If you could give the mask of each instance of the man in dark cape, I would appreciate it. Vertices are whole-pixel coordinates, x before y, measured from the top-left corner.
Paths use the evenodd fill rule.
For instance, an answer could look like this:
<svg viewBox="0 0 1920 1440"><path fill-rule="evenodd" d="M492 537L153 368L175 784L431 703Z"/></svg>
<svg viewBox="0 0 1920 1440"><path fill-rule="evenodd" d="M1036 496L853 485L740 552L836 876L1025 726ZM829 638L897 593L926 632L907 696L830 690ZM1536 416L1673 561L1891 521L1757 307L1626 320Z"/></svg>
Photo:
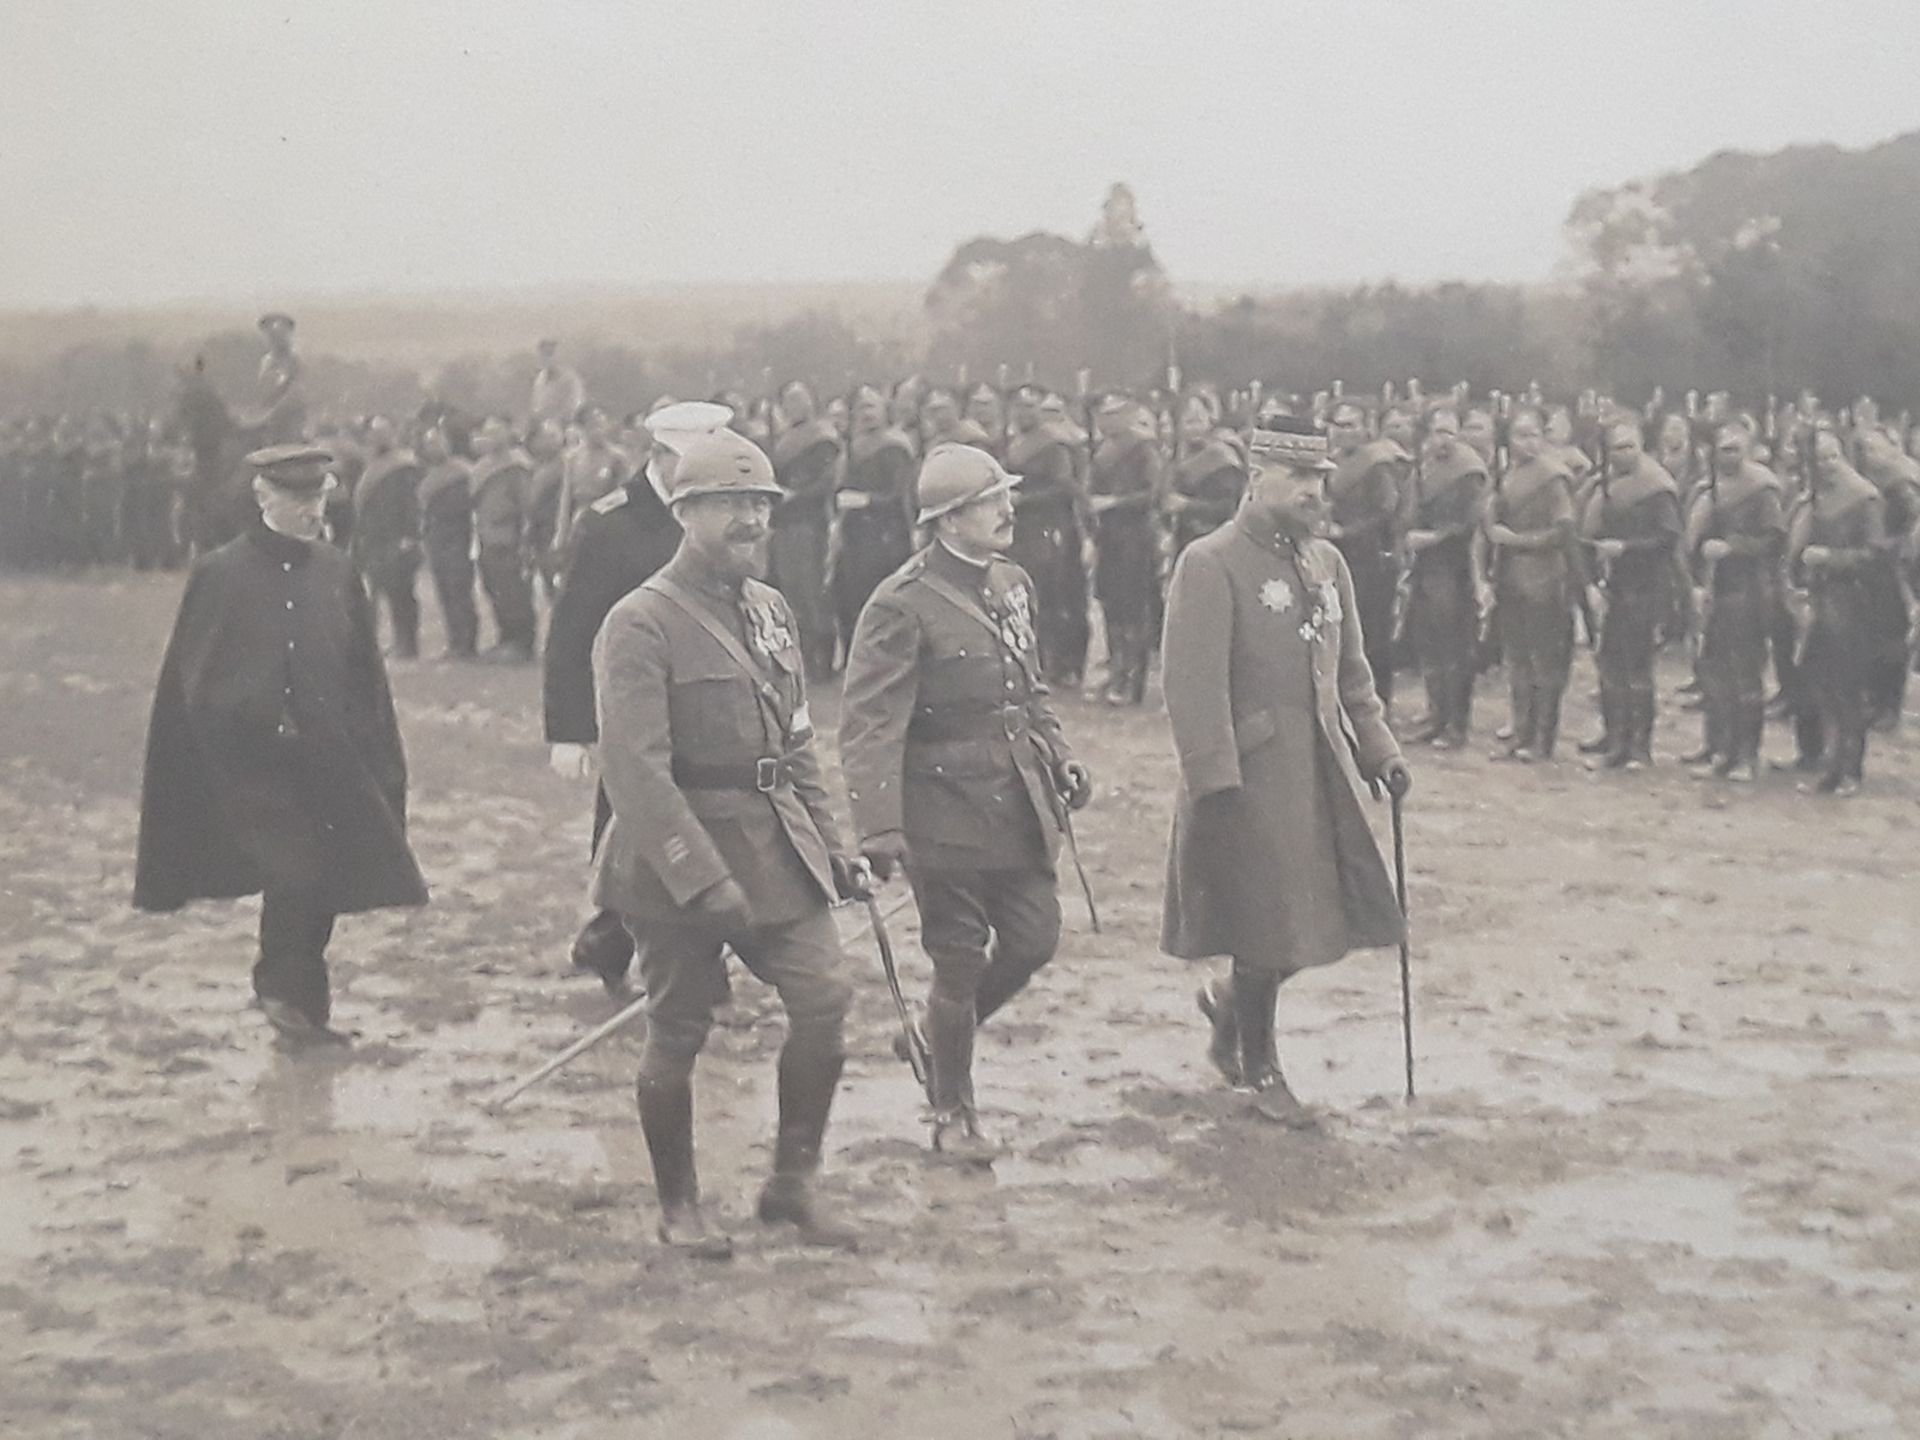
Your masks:
<svg viewBox="0 0 1920 1440"><path fill-rule="evenodd" d="M285 445L253 453L261 515L252 528L199 563L189 581L161 670L148 740L134 898L139 909L171 912L196 899L263 895L254 990L274 1027L293 1038L328 1037L332 997L324 952L338 914L425 903L428 895L405 836L406 765L368 599L348 556L319 539L331 454L307 445Z"/></svg>

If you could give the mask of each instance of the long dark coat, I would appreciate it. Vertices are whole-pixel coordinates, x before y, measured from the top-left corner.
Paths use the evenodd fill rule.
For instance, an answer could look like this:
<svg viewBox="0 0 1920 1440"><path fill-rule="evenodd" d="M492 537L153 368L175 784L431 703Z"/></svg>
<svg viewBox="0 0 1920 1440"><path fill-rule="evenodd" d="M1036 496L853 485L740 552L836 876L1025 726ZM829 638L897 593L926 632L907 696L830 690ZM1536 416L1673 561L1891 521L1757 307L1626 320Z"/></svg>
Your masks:
<svg viewBox="0 0 1920 1440"><path fill-rule="evenodd" d="M1163 651L1163 676L1180 777L1164 907L1162 948L1185 959L1227 954L1246 964L1284 974L1336 960L1349 949L1396 945L1404 925L1382 852L1365 814L1368 786L1400 752L1385 722L1365 655L1351 576L1338 551L1325 540L1287 542L1244 514L1184 550L1171 583Z"/></svg>
<svg viewBox="0 0 1920 1440"><path fill-rule="evenodd" d="M426 889L405 837L406 764L368 599L349 557L333 547L277 535L256 520L252 529L202 560L189 579L160 675L149 731L134 898L140 909L170 912L195 899L236 897L273 889L299 889L337 913L425 903Z"/></svg>

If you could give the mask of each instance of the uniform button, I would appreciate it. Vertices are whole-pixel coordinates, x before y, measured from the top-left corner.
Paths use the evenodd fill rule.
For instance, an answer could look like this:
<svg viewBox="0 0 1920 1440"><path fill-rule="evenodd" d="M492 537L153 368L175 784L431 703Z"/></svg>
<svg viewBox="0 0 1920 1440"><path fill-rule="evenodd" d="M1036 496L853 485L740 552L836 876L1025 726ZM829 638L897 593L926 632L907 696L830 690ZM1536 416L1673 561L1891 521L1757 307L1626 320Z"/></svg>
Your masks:
<svg viewBox="0 0 1920 1440"><path fill-rule="evenodd" d="M289 611L294 610L294 602L290 599L285 602L285 608Z"/></svg>
<svg viewBox="0 0 1920 1440"><path fill-rule="evenodd" d="M283 571L290 572L292 567L290 561L283 561Z"/></svg>

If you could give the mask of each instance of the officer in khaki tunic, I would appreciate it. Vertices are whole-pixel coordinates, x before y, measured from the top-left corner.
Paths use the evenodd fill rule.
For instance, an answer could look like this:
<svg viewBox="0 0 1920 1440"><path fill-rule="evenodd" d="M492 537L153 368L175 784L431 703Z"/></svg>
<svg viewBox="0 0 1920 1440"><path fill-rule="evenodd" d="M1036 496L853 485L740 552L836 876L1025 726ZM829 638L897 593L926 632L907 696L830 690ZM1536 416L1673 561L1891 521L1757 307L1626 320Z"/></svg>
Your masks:
<svg viewBox="0 0 1920 1440"><path fill-rule="evenodd" d="M639 972L651 1004L637 1098L661 1206L662 1242L708 1258L725 1258L732 1248L702 1217L694 1163L691 1075L726 984L723 946L778 991L790 1025L778 1064L779 1121L773 1175L759 1195L762 1221L792 1223L805 1243L852 1248L855 1233L824 1214L810 1190L844 1056L843 1024L852 994L829 903L868 893L867 866L842 848L819 769L793 615L777 591L762 582L772 506L781 493L764 453L740 435L722 431L689 441L672 475L667 498L685 534L672 561L611 609L593 649L601 776L613 813L596 853L593 899L644 933Z"/></svg>
<svg viewBox="0 0 1920 1440"><path fill-rule="evenodd" d="M1010 1000L1055 953L1062 924L1055 869L1067 814L1091 798L1091 777L1073 758L1039 672L1032 586L1024 570L1002 558L1014 542L1013 476L982 448L947 443L932 448L921 470L919 522L936 528L934 540L879 586L860 617L849 652L839 737L850 802L862 852L882 880L903 867L913 887L934 979L926 1023L932 1060L933 1148L949 1161L989 1164L996 1150L979 1128L970 1073L976 1025Z"/></svg>

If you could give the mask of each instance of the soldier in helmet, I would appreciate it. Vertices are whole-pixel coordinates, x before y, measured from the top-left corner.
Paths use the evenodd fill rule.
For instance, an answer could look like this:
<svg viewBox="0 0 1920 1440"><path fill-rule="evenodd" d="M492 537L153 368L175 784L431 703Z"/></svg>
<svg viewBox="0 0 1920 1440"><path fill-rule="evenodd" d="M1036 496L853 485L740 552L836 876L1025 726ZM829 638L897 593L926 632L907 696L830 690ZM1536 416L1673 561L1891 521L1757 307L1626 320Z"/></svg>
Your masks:
<svg viewBox="0 0 1920 1440"><path fill-rule="evenodd" d="M543 661L543 713L552 769L566 778L589 778L594 772L593 751L598 741L592 651L595 638L614 605L663 567L678 549L682 532L664 497L680 450L694 439L726 428L731 413L724 406L702 402L678 402L659 407L648 418L651 452L643 470L586 509L577 524L565 574L553 608ZM571 948L573 968L596 975L611 993L625 990L633 953L632 940L619 914L599 909L583 926ZM591 837L596 849L612 812L604 788L596 785Z"/></svg>
<svg viewBox="0 0 1920 1440"><path fill-rule="evenodd" d="M663 1243L714 1259L732 1252L701 1212L694 1160L691 1075L726 987L725 950L778 990L790 1026L778 1063L779 1120L772 1177L761 1192L757 1211L764 1222L794 1225L804 1243L851 1248L855 1233L826 1213L811 1187L844 1057L844 1020L852 992L829 904L868 893L868 867L843 848L820 773L794 614L778 592L763 582L772 509L782 493L765 454L744 437L724 430L688 442L666 494L684 534L671 562L612 608L593 646L600 770L613 813L596 853L594 901L630 919L643 936L640 969L649 1004L646 1042L637 1088L640 1118L656 1177Z"/></svg>
<svg viewBox="0 0 1920 1440"><path fill-rule="evenodd" d="M932 1064L933 1149L947 1159L989 1164L996 1150L979 1128L971 1076L975 1028L1022 989L1056 951L1061 924L1055 867L1069 810L1091 798L1091 777L1074 759L1040 676L1032 586L1022 570L1005 559L1014 541L1013 477L984 450L946 443L929 452L920 477L920 524L934 527L935 539L880 586L862 613L849 652L839 735L859 847L882 880L903 868L913 888L935 977L925 1023Z"/></svg>

